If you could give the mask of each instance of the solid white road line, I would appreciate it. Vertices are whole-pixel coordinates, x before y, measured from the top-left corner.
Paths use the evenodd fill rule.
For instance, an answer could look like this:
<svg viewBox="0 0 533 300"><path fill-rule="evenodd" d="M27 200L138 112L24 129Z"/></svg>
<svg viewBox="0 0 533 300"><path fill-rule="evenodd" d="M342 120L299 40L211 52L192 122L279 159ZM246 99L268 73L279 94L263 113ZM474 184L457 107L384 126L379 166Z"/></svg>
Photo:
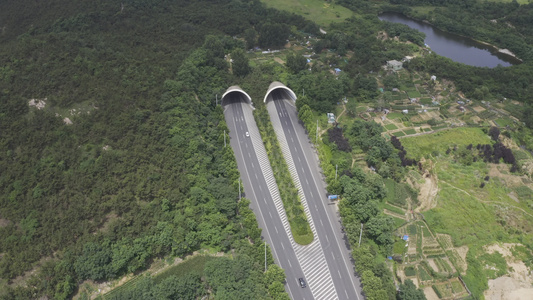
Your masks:
<svg viewBox="0 0 533 300"><path fill-rule="evenodd" d="M339 243L339 239L336 234L334 229L333 232L334 236L335 234L335 239L339 248L339 250L341 253L342 258L346 267L347 272L350 274L351 269L348 264L343 253L343 249ZM359 294L357 289L355 285L355 281L350 278L350 282L352 283L353 288L354 288L357 299L360 300ZM333 224L327 212L326 208L323 203L324 202L320 202L323 204L324 211L326 211L326 215L328 219L330 225L333 230ZM311 171L311 175L316 188L318 189L318 184L317 186L316 180L312 172ZM308 166L310 167L309 160L308 162L307 156L304 151L303 151L304 157L306 161ZM302 143L297 134L296 135L297 139L303 150L303 143ZM291 123L294 123L292 122L292 118L291 117Z"/></svg>
<svg viewBox="0 0 533 300"><path fill-rule="evenodd" d="M260 205L258 203L258 207L260 215L262 220L265 225L265 230L271 243L273 242L273 241L268 230L268 228L264 219L263 213L262 213ZM252 184L251 184L251 180L249 174L247 166L246 168L246 164L243 160L246 174L251 185L251 186L252 192L255 196L257 200L257 197L254 189ZM272 247L272 250L274 255L277 259L279 262L279 257L274 247ZM289 286L288 285L290 295L293 300L294 296ZM238 144L241 155L243 154L242 149L240 143L236 143ZM234 128L236 133L236 126L234 121ZM266 202L263 197L263 200L266 204ZM237 136L237 141L239 141L238 137ZM290 259L289 261L289 266L290 264Z"/></svg>

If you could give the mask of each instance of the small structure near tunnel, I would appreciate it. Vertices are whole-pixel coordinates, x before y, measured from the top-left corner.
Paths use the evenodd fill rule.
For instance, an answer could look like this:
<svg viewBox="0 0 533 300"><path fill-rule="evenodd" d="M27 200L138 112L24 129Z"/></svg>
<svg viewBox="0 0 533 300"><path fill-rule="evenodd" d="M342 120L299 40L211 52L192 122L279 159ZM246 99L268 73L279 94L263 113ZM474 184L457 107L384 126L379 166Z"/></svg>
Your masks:
<svg viewBox="0 0 533 300"><path fill-rule="evenodd" d="M399 61L395 60L389 60L391 61L387 61L387 69L394 71L398 71L402 69L403 67L403 63Z"/></svg>
<svg viewBox="0 0 533 300"><path fill-rule="evenodd" d="M327 113L328 121L329 124L332 124L336 122L335 119L335 115L332 113Z"/></svg>

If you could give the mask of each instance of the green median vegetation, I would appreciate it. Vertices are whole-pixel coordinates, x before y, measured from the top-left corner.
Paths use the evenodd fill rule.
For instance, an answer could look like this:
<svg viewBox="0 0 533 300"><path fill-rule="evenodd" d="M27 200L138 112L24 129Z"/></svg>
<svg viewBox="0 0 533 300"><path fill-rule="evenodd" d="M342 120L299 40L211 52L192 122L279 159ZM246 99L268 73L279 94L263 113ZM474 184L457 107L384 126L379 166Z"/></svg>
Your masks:
<svg viewBox="0 0 533 300"><path fill-rule="evenodd" d="M277 139L276 134L270 122L270 118L265 106L262 105L254 111L256 121L260 131L273 172L288 219L293 237L296 243L303 245L308 245L313 241L314 237L306 216L297 190L295 186L285 160Z"/></svg>

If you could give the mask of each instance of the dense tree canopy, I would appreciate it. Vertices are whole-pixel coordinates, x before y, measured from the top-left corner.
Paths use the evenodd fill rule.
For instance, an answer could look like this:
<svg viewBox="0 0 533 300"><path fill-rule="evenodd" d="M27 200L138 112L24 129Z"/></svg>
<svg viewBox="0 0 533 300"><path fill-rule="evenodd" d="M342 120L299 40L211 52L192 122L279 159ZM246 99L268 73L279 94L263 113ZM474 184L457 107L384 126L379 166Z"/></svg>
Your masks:
<svg viewBox="0 0 533 300"><path fill-rule="evenodd" d="M72 295L78 282L87 279L100 281L114 278L146 268L152 259L168 255L183 256L205 247L222 251L243 247L241 240L258 242L261 232L246 200L237 203L238 173L231 148L223 148L223 133L226 127L221 109L215 107L215 96L231 85L232 76L223 55L244 48L243 42L230 36L243 35L252 27L269 29L259 24L277 24L276 28L318 29L301 17L267 8L259 1L222 1L212 2L186 1L126 1L122 3L103 1L79 4L58 0L51 3L6 1L0 2L0 14L5 26L0 39L0 99L0 212L0 278L10 280L37 266L36 262L44 258L27 288L11 288L1 297L14 298L34 298L39 295L64 299ZM28 108L28 101L33 98L46 102L44 109ZM67 125L63 119L68 117L72 125Z"/></svg>
<svg viewBox="0 0 533 300"><path fill-rule="evenodd" d="M425 293L421 290L416 288L416 287L412 281L413 280L407 279L404 283L400 283L399 287L399 291L397 296L397 300L426 300Z"/></svg>
<svg viewBox="0 0 533 300"><path fill-rule="evenodd" d="M287 60L286 64L289 69L292 73L297 73L303 70L307 69L307 60L304 56L292 53L287 55Z"/></svg>
<svg viewBox="0 0 533 300"><path fill-rule="evenodd" d="M241 49L235 49L232 53L231 57L233 61L232 67L233 69L233 74L240 77L246 76L250 71L250 68L248 59L245 54L245 52Z"/></svg>

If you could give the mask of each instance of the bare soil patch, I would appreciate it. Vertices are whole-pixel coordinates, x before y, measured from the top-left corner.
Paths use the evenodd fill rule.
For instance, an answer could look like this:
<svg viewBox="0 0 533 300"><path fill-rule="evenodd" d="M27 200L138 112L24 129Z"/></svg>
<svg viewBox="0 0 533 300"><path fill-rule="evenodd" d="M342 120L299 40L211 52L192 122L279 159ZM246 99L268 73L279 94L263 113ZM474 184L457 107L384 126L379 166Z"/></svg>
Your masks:
<svg viewBox="0 0 533 300"><path fill-rule="evenodd" d="M440 118L440 113L437 111L433 111L426 113L432 117L430 118L435 118L437 120L442 120L441 116Z"/></svg>
<svg viewBox="0 0 533 300"><path fill-rule="evenodd" d="M427 287L423 290L427 300L440 300L440 299L435 292L432 287Z"/></svg>
<svg viewBox="0 0 533 300"><path fill-rule="evenodd" d="M428 259L427 261L429 265L435 272L439 272L439 270L434 260L432 259Z"/></svg>
<svg viewBox="0 0 533 300"><path fill-rule="evenodd" d="M533 276L531 272L524 262L516 259L513 255L511 250L514 246L521 245L514 243L506 243L502 244L496 244L485 246L484 249L489 253L499 252L506 260L509 270L509 274L489 281L489 289L484 294L485 298L489 300L504 300L527 299L531 299L531 295L533 295Z"/></svg>
<svg viewBox="0 0 533 300"><path fill-rule="evenodd" d="M531 299L531 295L533 295L533 289L530 284L525 283L509 277L503 276L493 280L489 280L489 288L484 294L485 299L490 300L512 300Z"/></svg>
<svg viewBox="0 0 533 300"><path fill-rule="evenodd" d="M512 139L505 136L501 135L499 139L502 143L503 144L508 148L518 150L516 149L520 149L520 148Z"/></svg>
<svg viewBox="0 0 533 300"><path fill-rule="evenodd" d="M478 113L479 113L486 110L486 109L480 106L476 106L471 108Z"/></svg>
<svg viewBox="0 0 533 300"><path fill-rule="evenodd" d="M423 114L419 114L419 115L414 116L410 118L410 121L413 122L422 122L426 120L422 115Z"/></svg>
<svg viewBox="0 0 533 300"><path fill-rule="evenodd" d="M457 264L463 263L459 267L463 269L465 274L468 266L466 262L466 257L469 249L467 245L455 248L455 250L460 258L461 258L461 261L456 261Z"/></svg>
<svg viewBox="0 0 533 300"><path fill-rule="evenodd" d="M6 227L11 224L11 223L12 222L7 219L0 218L0 227Z"/></svg>
<svg viewBox="0 0 533 300"><path fill-rule="evenodd" d="M449 113L454 114L458 112L458 111L457 107L453 106L448 109Z"/></svg>
<svg viewBox="0 0 533 300"><path fill-rule="evenodd" d="M473 122L477 124L482 122L482 119L478 116L472 116L471 119Z"/></svg>
<svg viewBox="0 0 533 300"><path fill-rule="evenodd" d="M284 63L285 65L285 60L284 62L281 58L277 57L275 57L274 60L279 63L283 65Z"/></svg>
<svg viewBox="0 0 533 300"><path fill-rule="evenodd" d="M508 172L509 171L509 167L508 165L500 164L490 164L489 168L489 172L488 175L492 178L498 178L502 179L505 183L506 186L510 187L514 187L518 186L523 185L522 176L519 176L511 174L504 174L501 172L503 168L503 170Z"/></svg>
<svg viewBox="0 0 533 300"><path fill-rule="evenodd" d="M418 198L420 205L414 210L417 212L421 212L429 210L437 206L436 198L438 191L438 180L436 175L432 175L427 172L424 176L424 182L416 185L420 186L419 187L419 193Z"/></svg>

